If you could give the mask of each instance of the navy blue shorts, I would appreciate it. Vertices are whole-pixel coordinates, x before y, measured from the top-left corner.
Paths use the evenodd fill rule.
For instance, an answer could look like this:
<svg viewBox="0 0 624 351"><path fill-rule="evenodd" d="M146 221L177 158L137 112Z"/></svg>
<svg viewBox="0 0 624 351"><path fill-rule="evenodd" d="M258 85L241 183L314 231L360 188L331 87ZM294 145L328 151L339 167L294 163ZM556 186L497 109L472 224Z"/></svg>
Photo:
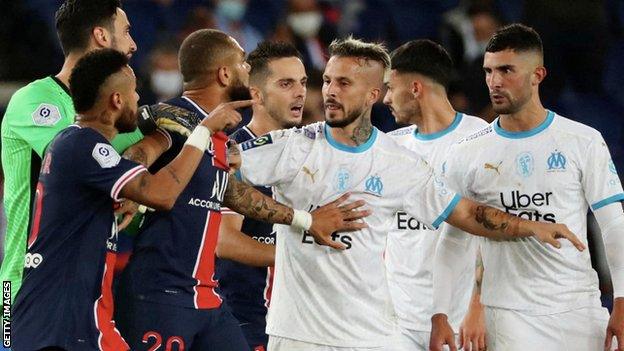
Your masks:
<svg viewBox="0 0 624 351"><path fill-rule="evenodd" d="M133 299L125 301L124 322L118 324L120 332L133 351L147 350L170 351L248 351L249 347L242 332L238 322L225 304L215 309L193 309Z"/></svg>

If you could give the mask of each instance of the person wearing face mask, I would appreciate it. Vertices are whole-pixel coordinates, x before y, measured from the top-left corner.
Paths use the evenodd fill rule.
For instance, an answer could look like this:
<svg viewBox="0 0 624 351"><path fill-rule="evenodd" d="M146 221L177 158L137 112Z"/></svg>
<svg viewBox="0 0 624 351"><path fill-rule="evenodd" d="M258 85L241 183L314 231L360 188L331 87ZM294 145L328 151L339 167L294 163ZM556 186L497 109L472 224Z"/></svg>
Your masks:
<svg viewBox="0 0 624 351"><path fill-rule="evenodd" d="M154 96L154 101L165 101L177 96L182 92L183 79L179 67L177 55L177 47L170 45L159 45L151 52L151 71L149 75L149 86Z"/></svg>
<svg viewBox="0 0 624 351"><path fill-rule="evenodd" d="M252 51L262 40L262 36L258 30L243 20L247 9L248 1L246 0L216 0L215 15L218 29L229 34L238 41L242 48L247 52Z"/></svg>
<svg viewBox="0 0 624 351"><path fill-rule="evenodd" d="M307 67L323 70L327 61L327 48L330 42L337 36L336 29L329 23L325 20L318 3L316 0L288 0L288 12L286 18L286 24L292 33L295 46L302 53L304 65Z"/></svg>

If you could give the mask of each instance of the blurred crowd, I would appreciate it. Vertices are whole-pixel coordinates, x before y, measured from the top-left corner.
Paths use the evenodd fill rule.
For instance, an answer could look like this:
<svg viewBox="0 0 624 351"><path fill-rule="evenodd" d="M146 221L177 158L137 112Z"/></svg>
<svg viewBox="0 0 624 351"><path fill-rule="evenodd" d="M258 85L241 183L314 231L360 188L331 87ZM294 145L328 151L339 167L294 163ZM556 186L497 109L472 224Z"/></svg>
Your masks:
<svg viewBox="0 0 624 351"><path fill-rule="evenodd" d="M512 22L522 22L535 28L543 38L548 75L541 87L542 101L547 108L594 127L603 133L618 168L624 170L624 120L620 112L624 107L624 67L618 60L624 55L624 1L618 0L337 0L124 0L123 5L132 25L131 33L139 47L131 62L139 79L140 104L150 104L173 97L181 92L182 80L177 61L178 46L185 36L199 28L217 28L235 37L248 53L263 39L293 42L303 55L309 78L304 124L323 119L323 111L321 91L323 69L327 59L327 48L333 39L350 35L368 40L384 41L390 50L409 40L420 38L434 39L444 45L451 54L455 63L454 81L449 95L456 110L479 116L489 121L495 117L492 111L481 65L486 42L499 26ZM0 117L13 90L32 80L57 73L62 65L63 57L54 29L54 13L63 0L19 0L2 2L4 18L0 21ZM380 104L373 112L373 123L382 130L389 131L397 127L387 108ZM0 233L4 232L4 221L0 221Z"/></svg>

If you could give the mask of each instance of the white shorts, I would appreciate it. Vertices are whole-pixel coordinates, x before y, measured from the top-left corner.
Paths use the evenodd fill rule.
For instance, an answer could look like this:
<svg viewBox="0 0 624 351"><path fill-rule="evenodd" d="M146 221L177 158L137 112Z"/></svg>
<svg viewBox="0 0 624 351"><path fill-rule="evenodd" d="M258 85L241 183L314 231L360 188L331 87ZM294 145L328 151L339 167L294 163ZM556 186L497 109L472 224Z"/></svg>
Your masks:
<svg viewBox="0 0 624 351"><path fill-rule="evenodd" d="M534 316L511 310L489 307L485 307L487 334L487 343L488 351L502 350L507 351L544 350L553 351L580 351L603 350L609 316L608 311L601 307L591 307L549 315Z"/></svg>
<svg viewBox="0 0 624 351"><path fill-rule="evenodd" d="M340 347L317 344L271 335L269 335L269 339L267 347L267 351L398 351L396 347L398 340L398 335L393 337L388 338L388 340L393 340L388 342L388 345L379 347Z"/></svg>
<svg viewBox="0 0 624 351"><path fill-rule="evenodd" d="M430 331L419 331L401 328L401 333L399 338L399 342L396 349L392 350L401 351L429 351ZM458 342L458 336L456 333L455 341ZM444 346L445 350L449 350L448 346Z"/></svg>

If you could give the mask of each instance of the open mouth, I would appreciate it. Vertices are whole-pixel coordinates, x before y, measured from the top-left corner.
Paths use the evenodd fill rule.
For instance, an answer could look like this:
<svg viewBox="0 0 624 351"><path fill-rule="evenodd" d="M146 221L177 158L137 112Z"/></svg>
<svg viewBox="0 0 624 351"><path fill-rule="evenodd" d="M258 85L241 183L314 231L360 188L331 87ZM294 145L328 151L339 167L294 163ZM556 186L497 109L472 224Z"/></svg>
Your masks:
<svg viewBox="0 0 624 351"><path fill-rule="evenodd" d="M292 115L296 117L300 117L302 114L303 109L303 105L297 104L298 105L291 106L290 110L291 110Z"/></svg>

